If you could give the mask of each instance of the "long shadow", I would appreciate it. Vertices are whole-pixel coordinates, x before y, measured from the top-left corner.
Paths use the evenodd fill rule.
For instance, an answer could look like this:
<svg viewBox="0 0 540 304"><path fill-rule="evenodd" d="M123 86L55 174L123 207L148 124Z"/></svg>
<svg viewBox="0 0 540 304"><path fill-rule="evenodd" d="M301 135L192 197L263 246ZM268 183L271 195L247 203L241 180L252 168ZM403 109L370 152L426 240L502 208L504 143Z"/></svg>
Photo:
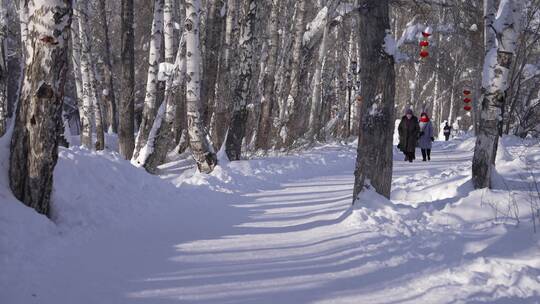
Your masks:
<svg viewBox="0 0 540 304"><path fill-rule="evenodd" d="M358 243L358 248L351 243L315 253L290 257L244 260L231 262L222 273L205 262L206 271L191 273L196 275L205 273L210 276L199 278L190 276L182 278L182 272L170 273L168 280L155 284L156 290L165 290L167 302L202 303L248 303L252 301L259 303L306 303L326 298L331 294L337 295L351 293L359 295L381 291L392 286L399 286L411 280L427 275L437 273L462 264L463 240L440 235L424 235L417 238L395 242L389 238L377 238ZM246 289L239 288L231 290L230 294L215 299L199 294L198 286L221 286L221 284L239 286L247 284ZM302 287L301 283L282 284L296 277L312 277L314 286ZM436 260L436 263L425 263L433 251L438 253L443 257ZM260 291L255 291L248 287L252 284L261 284ZM470 240L481 240L484 236L472 236ZM390 247L383 243L385 239L389 241ZM377 246L369 247L374 244L383 244L383 247ZM278 286L277 290L272 288L273 283ZM347 237L355 238L355 234ZM183 287L176 291L177 286ZM431 246L424 246L431 242ZM419 296L426 292L420 292Z"/></svg>

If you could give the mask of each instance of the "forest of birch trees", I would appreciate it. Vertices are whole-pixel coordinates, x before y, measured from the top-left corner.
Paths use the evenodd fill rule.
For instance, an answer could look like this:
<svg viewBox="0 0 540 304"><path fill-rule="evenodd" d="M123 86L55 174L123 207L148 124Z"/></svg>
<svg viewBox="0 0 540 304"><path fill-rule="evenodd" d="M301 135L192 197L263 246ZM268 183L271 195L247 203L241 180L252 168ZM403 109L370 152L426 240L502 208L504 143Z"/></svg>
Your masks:
<svg viewBox="0 0 540 304"><path fill-rule="evenodd" d="M59 146L79 145L92 150L115 149L123 158L155 175L171 153L190 153L201 173L211 173L222 156L231 161L308 148L322 142L359 142L355 174L355 195L370 185L383 195L390 196L394 126L406 109L429 114L438 135L446 121L453 126L454 134L473 132L477 135L472 175L475 188L489 187L499 136L507 133L523 137L540 135L540 0L213 0L0 0L0 135L11 136L10 185L17 199L47 215ZM464 91L471 91L471 103L464 103Z"/></svg>

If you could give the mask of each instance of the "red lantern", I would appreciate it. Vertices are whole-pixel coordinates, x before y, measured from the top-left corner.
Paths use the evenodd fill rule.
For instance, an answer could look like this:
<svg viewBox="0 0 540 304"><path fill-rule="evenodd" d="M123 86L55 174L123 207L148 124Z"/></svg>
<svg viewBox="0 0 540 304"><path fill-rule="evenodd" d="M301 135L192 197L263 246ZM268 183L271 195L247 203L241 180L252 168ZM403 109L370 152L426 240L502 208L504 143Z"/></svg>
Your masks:
<svg viewBox="0 0 540 304"><path fill-rule="evenodd" d="M422 47L426 47L429 46L429 42L424 40L420 42L420 46Z"/></svg>
<svg viewBox="0 0 540 304"><path fill-rule="evenodd" d="M470 95L471 93L471 91L467 89L466 88L463 92L464 95Z"/></svg>
<svg viewBox="0 0 540 304"><path fill-rule="evenodd" d="M431 36L431 34L426 32L422 32L422 36L425 37L426 37L426 38Z"/></svg>
<svg viewBox="0 0 540 304"><path fill-rule="evenodd" d="M464 105L464 110L469 111L473 108L472 107L468 105L466 105L465 107Z"/></svg>
<svg viewBox="0 0 540 304"><path fill-rule="evenodd" d="M423 58L425 58L429 56L429 52L424 50L420 52L420 56Z"/></svg>
<svg viewBox="0 0 540 304"><path fill-rule="evenodd" d="M463 101L466 103L470 103L472 100L471 99L467 97L466 99L465 97Z"/></svg>

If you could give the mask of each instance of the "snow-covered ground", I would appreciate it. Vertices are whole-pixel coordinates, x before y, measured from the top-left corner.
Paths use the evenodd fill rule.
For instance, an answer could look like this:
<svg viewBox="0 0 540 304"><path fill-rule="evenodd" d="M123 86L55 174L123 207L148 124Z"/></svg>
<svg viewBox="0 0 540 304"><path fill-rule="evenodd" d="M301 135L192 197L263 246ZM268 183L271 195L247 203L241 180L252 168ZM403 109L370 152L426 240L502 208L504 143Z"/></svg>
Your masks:
<svg viewBox="0 0 540 304"><path fill-rule="evenodd" d="M222 164L209 176L194 173L189 161L180 158L163 166L161 176L152 176L111 152L90 152L80 148L62 149L55 175L53 223L17 202L9 191L7 177L7 136L0 140L0 303L15 304L222 303L540 303L540 233L533 234L530 202L539 200L530 189L532 178L526 168L531 168L536 178L540 178L540 149L537 143L506 138L499 152L496 189L473 191L470 182L470 163L474 138L464 138L448 142L436 142L431 162L406 163L396 153L392 201L366 191L355 206L351 207L355 147L345 145L327 145L294 155Z"/></svg>

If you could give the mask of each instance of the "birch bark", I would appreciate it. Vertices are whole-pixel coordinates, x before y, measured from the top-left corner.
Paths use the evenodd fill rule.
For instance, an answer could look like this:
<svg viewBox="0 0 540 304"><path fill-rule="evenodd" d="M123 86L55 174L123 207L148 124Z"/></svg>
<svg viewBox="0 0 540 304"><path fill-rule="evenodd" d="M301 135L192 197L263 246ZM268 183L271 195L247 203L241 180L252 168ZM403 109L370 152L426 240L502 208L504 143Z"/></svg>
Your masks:
<svg viewBox="0 0 540 304"><path fill-rule="evenodd" d="M472 165L472 179L475 189L492 187L491 178L495 168L495 162L500 128L503 121L502 112L505 102L505 93L509 85L509 70L511 66L519 34L522 8L523 1L501 0L496 18L491 25L487 21L486 38L486 54L484 62L483 82L482 87L483 95L480 110L479 124ZM486 17L493 10L494 2L490 0L484 0ZM490 30L494 32L496 39L495 44L492 43Z"/></svg>
<svg viewBox="0 0 540 304"><path fill-rule="evenodd" d="M150 131L156 118L157 110L157 99L158 81L157 76L159 69L159 65L161 57L164 19L164 0L155 0L154 3L152 29L149 49L148 62L148 69L147 76L146 91L141 122L135 143L135 147L132 159L132 161L137 164L142 165L146 162L146 157L140 158L140 151L147 143Z"/></svg>
<svg viewBox="0 0 540 304"><path fill-rule="evenodd" d="M23 7L29 14L26 40L24 44L26 57L25 68L24 84L18 105L14 130L11 143L9 174L10 187L15 197L38 212L46 215L50 215L50 203L53 180L53 173L58 157L58 142L63 133L62 116L62 111L65 77L67 68L69 35L72 12L72 1L62 0L30 1L26 0Z"/></svg>
<svg viewBox="0 0 540 304"><path fill-rule="evenodd" d="M201 9L200 0L186 0L186 21L185 25L186 45L186 70L187 74L186 87L186 100L188 124L188 130L191 150L200 172L207 173L212 172L217 163L217 158L213 150L211 143L204 127L204 122L201 116L201 100L200 89L201 77L200 73L201 59L199 23Z"/></svg>

